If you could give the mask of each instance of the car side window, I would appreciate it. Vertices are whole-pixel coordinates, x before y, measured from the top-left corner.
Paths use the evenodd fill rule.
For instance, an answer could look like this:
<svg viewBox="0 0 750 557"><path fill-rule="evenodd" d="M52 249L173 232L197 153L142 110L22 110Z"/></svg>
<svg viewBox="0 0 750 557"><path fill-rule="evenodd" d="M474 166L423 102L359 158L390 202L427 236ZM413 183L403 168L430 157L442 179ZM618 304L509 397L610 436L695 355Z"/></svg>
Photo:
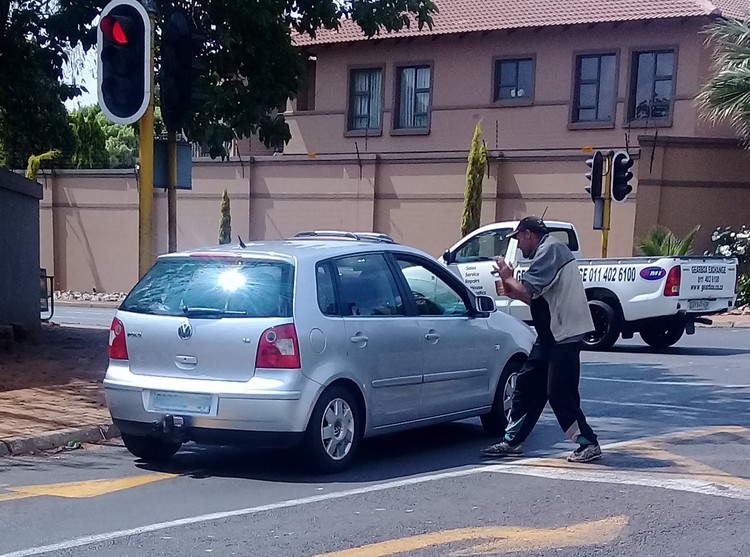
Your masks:
<svg viewBox="0 0 750 557"><path fill-rule="evenodd" d="M397 316L406 314L404 303L398 289L395 278L383 255L375 253L370 253L337 259L333 263L338 277L340 305L343 316Z"/></svg>
<svg viewBox="0 0 750 557"><path fill-rule="evenodd" d="M333 271L329 262L316 264L316 275L317 297L319 309L324 315L331 316L338 316L335 294Z"/></svg>
<svg viewBox="0 0 750 557"><path fill-rule="evenodd" d="M461 295L450 285L439 276L415 258L413 259L407 256L397 255L395 257L412 294L416 308L420 316L462 316L468 314L468 309Z"/></svg>
<svg viewBox="0 0 750 557"><path fill-rule="evenodd" d="M456 253L454 259L454 263L470 263L485 260L493 260L497 257L506 255L509 239L506 235L513 230L507 227L502 229L488 231L477 235L468 240Z"/></svg>

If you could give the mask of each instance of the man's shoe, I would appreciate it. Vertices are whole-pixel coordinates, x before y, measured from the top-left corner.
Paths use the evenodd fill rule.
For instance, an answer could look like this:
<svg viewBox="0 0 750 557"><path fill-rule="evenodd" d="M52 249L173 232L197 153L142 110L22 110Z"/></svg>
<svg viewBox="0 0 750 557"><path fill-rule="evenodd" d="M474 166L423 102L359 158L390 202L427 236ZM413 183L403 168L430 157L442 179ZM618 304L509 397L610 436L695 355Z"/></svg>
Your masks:
<svg viewBox="0 0 750 557"><path fill-rule="evenodd" d="M501 442L482 449L481 453L486 456L490 457L499 458L511 456L521 456L523 452L521 444L517 445L509 445L506 441Z"/></svg>
<svg viewBox="0 0 750 557"><path fill-rule="evenodd" d="M590 462L598 459L602 457L602 453L598 444L594 445L582 445L571 454L567 459L569 462L582 463Z"/></svg>

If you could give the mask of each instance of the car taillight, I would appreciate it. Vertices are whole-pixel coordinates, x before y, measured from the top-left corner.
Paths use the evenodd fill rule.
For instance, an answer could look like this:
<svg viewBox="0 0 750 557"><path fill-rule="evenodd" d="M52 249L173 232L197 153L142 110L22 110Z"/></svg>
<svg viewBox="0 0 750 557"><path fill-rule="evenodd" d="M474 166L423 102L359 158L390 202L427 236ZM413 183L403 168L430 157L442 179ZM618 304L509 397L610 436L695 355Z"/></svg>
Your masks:
<svg viewBox="0 0 750 557"><path fill-rule="evenodd" d="M680 292L681 276L681 268L679 265L674 267L669 271L664 289L664 296L670 297L679 296Z"/></svg>
<svg viewBox="0 0 750 557"><path fill-rule="evenodd" d="M256 368L298 369L301 367L300 363L298 339L295 328L293 324L288 324L267 329L261 336L259 343L256 361Z"/></svg>
<svg viewBox="0 0 750 557"><path fill-rule="evenodd" d="M109 342L109 358L119 360L128 360L128 354L126 340L126 333L123 323L118 318L114 318L110 329Z"/></svg>

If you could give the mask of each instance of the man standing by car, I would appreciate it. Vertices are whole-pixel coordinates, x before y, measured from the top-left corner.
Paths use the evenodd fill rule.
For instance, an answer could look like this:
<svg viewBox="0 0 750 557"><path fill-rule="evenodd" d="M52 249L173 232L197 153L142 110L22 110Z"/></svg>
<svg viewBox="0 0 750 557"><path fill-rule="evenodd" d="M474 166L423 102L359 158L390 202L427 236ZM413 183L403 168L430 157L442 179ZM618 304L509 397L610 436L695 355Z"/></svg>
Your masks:
<svg viewBox="0 0 750 557"><path fill-rule="evenodd" d="M521 220L509 237L515 237L524 257L531 260L530 268L518 279L514 278L514 269L502 258L498 258L495 273L499 275L505 293L508 297L528 304L537 334L537 339L526 362L519 373L512 399L509 423L503 441L482 450L483 455L494 457L518 456L522 454L522 444L537 422L547 402L549 402L565 435L580 446L567 458L572 462L589 462L602 456L596 435L588 424L580 406L579 382L580 376L580 353L583 336L594 329L584 289L574 255L566 245L548 234L548 230L542 219L531 215Z"/></svg>

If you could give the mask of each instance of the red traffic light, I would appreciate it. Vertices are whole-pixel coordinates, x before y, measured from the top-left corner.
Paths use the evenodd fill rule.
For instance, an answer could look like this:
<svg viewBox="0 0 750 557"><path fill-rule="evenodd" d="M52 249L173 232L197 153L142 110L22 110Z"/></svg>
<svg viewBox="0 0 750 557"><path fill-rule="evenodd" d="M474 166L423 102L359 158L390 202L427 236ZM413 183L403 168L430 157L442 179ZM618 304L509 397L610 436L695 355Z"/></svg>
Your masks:
<svg viewBox="0 0 750 557"><path fill-rule="evenodd" d="M110 16L105 16L101 21L100 26L103 34L106 40L112 41L120 45L126 45L128 41L127 35L120 21L116 17Z"/></svg>

